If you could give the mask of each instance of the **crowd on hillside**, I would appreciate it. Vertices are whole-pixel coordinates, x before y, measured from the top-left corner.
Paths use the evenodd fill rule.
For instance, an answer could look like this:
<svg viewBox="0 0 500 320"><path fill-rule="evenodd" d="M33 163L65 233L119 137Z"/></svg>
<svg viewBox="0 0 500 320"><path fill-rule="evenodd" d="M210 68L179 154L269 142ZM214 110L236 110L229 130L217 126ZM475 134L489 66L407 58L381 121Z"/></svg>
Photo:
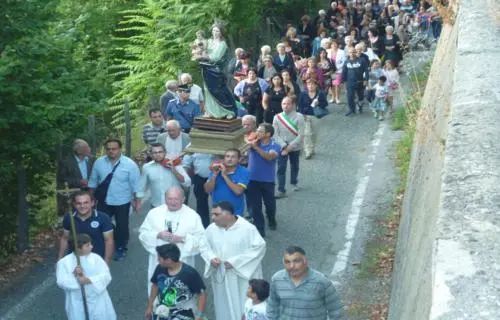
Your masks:
<svg viewBox="0 0 500 320"><path fill-rule="evenodd" d="M263 280L261 263L266 251L265 232L277 230L277 199L287 198L287 167L290 162L290 183L292 191L299 191L299 174L301 151L308 160L314 156L316 122L328 114L328 105L347 102L346 116L352 116L369 108L379 121L392 111L394 93L398 90L400 65L412 35L422 33L434 39L439 38L441 19L430 1L359 0L333 2L313 18L304 14L296 25L287 24L277 45L263 45L259 57L252 57L242 48L237 48L228 68L228 84L240 106L242 124L249 149L244 154L238 149L228 149L221 158L211 154L196 153L186 154L184 150L190 143L190 133L194 120L205 113L205 89L195 84L190 74L184 73L176 80L168 80L158 108L149 109L150 123L142 128L146 162L140 169L136 162L121 153L121 140L109 138L104 145L107 154L93 161L88 143L80 139L74 140L73 153L59 164L58 180L80 190L72 196L74 213L65 216L63 222L64 231L58 252L57 283L66 293L66 311L69 319L85 319L80 287L85 288L90 319L116 319L116 314L106 288L111 279L108 266L112 260L123 261L127 258L129 235L129 215L133 206L136 211L147 204L150 208L139 230L139 240L148 254L146 319L204 319L207 298L203 277L211 281L216 320L263 319L295 320L300 319L343 319L343 311L338 294L329 279L309 266L305 251L299 246L288 246L283 255L284 269L275 273L270 282ZM205 261L205 269L202 277L194 267L198 254ZM72 219L78 234L73 246L71 231ZM194 209L187 205L191 193L197 202ZM197 41L203 42L203 33L199 33Z"/></svg>

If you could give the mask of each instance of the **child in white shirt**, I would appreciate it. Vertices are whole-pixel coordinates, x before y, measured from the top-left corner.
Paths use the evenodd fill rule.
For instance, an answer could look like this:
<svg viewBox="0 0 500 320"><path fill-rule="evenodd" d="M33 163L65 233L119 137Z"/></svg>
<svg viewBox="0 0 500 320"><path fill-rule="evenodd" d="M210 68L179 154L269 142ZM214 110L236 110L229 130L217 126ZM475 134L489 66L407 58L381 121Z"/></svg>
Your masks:
<svg viewBox="0 0 500 320"><path fill-rule="evenodd" d="M270 289L269 284L267 281L260 279L250 279L249 282L249 286L247 290L247 297L249 297L246 302L244 308L244 315L242 316L242 320L267 320L266 313L266 309L267 303L265 300L268 298Z"/></svg>
<svg viewBox="0 0 500 320"><path fill-rule="evenodd" d="M387 78L384 76L380 76L377 83L374 87L375 93L375 98L371 105L373 111L376 119L382 121L387 108L387 101L389 93L388 87L386 83Z"/></svg>

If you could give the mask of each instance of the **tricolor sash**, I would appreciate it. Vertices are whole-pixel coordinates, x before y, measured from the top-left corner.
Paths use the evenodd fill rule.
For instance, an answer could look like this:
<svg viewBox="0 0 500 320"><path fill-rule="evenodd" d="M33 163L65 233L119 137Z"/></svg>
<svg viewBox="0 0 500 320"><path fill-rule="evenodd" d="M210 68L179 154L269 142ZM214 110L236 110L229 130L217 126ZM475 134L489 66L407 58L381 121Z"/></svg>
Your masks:
<svg viewBox="0 0 500 320"><path fill-rule="evenodd" d="M290 131L293 135L298 136L298 129L297 124L290 119L284 112L277 114L276 116L281 123Z"/></svg>

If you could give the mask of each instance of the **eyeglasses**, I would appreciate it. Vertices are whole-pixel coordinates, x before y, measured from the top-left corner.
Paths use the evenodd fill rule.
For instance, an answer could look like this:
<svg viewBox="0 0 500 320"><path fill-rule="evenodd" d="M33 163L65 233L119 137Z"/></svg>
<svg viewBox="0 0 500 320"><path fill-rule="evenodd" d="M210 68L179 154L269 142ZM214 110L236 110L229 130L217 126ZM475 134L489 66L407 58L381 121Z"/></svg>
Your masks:
<svg viewBox="0 0 500 320"><path fill-rule="evenodd" d="M162 151L155 151L150 153L154 155L155 154L163 154L166 152Z"/></svg>

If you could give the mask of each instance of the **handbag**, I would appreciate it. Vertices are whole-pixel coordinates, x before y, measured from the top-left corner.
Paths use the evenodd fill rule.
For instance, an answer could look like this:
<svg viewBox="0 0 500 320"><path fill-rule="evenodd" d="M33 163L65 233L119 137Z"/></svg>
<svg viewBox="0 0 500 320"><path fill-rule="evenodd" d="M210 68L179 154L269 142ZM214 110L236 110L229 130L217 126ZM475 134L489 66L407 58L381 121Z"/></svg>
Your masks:
<svg viewBox="0 0 500 320"><path fill-rule="evenodd" d="M311 109L313 109L313 113L316 118L320 119L324 117L329 114L329 111L325 108L323 108L318 106Z"/></svg>
<svg viewBox="0 0 500 320"><path fill-rule="evenodd" d="M113 177L115 171L120 163L120 160L114 167L112 171L105 178L102 182L98 184L94 191L94 196L98 203L103 202L101 203L105 203L105 200L108 192L109 186Z"/></svg>

